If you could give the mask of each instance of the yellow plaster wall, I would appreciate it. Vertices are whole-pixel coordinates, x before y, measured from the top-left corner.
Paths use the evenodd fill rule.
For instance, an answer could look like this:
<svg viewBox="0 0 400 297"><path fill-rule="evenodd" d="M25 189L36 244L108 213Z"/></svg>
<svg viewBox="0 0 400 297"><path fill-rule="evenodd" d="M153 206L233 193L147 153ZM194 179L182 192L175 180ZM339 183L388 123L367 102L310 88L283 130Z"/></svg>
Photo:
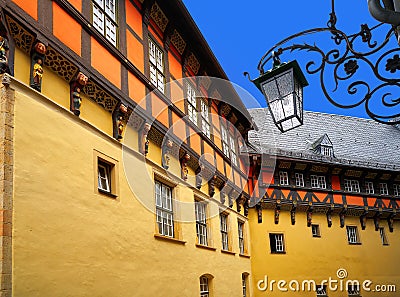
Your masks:
<svg viewBox="0 0 400 297"><path fill-rule="evenodd" d="M339 268L347 269L349 279L362 281L367 280L372 280L374 284L395 284L400 289L399 257L395 256L400 249L400 239L398 235L400 224L396 223L394 233L389 233L386 220L382 220L380 225L384 227L390 245L383 247L378 230L376 232L372 220L368 220L366 230L361 230L360 222L358 217L346 217L345 226L357 226L360 237L361 245L350 245L347 240L346 227L340 229L339 216L334 214L332 227L328 228L325 214L314 214L312 222L320 226L321 238L312 237L311 227L307 227L306 216L304 212L296 212L296 224L291 226L290 212L281 210L279 224L274 224L274 215L273 210L263 210L263 224L257 224L257 212L251 208L249 215L249 222L251 226L251 243L253 284L255 296L315 296L315 292L282 292L277 289L276 282L272 292L269 286L266 291L261 291L256 287L258 281L268 276L268 280L284 280L288 282L292 280L314 280L319 282L330 277L339 281L336 273ZM284 233L286 254L270 254L269 232ZM361 296L395 296L397 293L381 293L361 291ZM328 290L328 296L347 296L346 292L333 292Z"/></svg>
<svg viewBox="0 0 400 297"><path fill-rule="evenodd" d="M75 296L199 296L199 276L206 273L214 276L213 283L215 296L241 296L241 273L250 271L250 259L238 256L237 224L232 222L231 234L235 255L221 253L218 216L211 220L210 225L215 251L197 248L195 223L181 223L181 229L184 245L154 238L155 223L154 215L139 202L136 197L148 197L153 200L153 184L146 179L146 174L138 170L141 160L136 155L131 155L130 171L140 185L132 193L125 178L120 144L66 111L56 107L28 88L16 83L11 86L16 89L14 140L15 148L13 219L13 296ZM95 169L93 163L94 149L118 161L119 165L119 196L115 199L96 193ZM193 201L193 190L180 183L176 189L178 199ZM237 221L237 214L231 210L231 222ZM154 145L150 150L150 155L156 153ZM176 171L176 159L171 166Z"/></svg>

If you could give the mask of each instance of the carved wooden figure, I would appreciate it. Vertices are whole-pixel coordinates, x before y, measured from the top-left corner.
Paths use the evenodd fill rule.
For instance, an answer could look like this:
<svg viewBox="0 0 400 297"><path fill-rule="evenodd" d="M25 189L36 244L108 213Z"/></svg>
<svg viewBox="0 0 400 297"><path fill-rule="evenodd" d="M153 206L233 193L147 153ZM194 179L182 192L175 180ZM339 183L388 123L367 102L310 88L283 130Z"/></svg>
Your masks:
<svg viewBox="0 0 400 297"><path fill-rule="evenodd" d="M332 225L332 209L328 209L327 213L326 214L328 227L330 228Z"/></svg>
<svg viewBox="0 0 400 297"><path fill-rule="evenodd" d="M205 166L201 165L198 167L198 171L196 175L196 181L195 179L196 184L196 188L199 189L201 189L202 185L202 173L204 169L204 167Z"/></svg>
<svg viewBox="0 0 400 297"><path fill-rule="evenodd" d="M274 223L277 224L279 223L280 209L280 205L276 205L274 211Z"/></svg>
<svg viewBox="0 0 400 297"><path fill-rule="evenodd" d="M8 62L9 51L9 47L8 40L6 37L2 36L0 36L0 74L9 73L10 73Z"/></svg>
<svg viewBox="0 0 400 297"><path fill-rule="evenodd" d="M262 208L261 204L257 204L256 207L257 213L258 223L262 223Z"/></svg>
<svg viewBox="0 0 400 297"><path fill-rule="evenodd" d="M241 210L241 205L243 202L243 196L241 193L236 200L237 212L240 212Z"/></svg>
<svg viewBox="0 0 400 297"><path fill-rule="evenodd" d="M186 181L188 177L188 162L190 159L190 155L187 153L185 153L183 157L182 157L180 161L181 161L181 178Z"/></svg>
<svg viewBox="0 0 400 297"><path fill-rule="evenodd" d="M291 224L294 225L295 225L296 219L296 205L293 205L291 211L290 210L291 220Z"/></svg>
<svg viewBox="0 0 400 297"><path fill-rule="evenodd" d="M340 222L340 226L342 229L345 225L345 212L346 211L342 210L339 215Z"/></svg>
<svg viewBox="0 0 400 297"><path fill-rule="evenodd" d="M80 71L74 81L72 81L70 88L71 95L70 100L70 110L77 116L81 115L80 114L80 109L82 102L81 96L80 94L83 88L87 83L88 81L88 77L81 72Z"/></svg>
<svg viewBox="0 0 400 297"><path fill-rule="evenodd" d="M245 198L244 201L243 205L244 209L244 216L248 217L246 216L248 216L249 206L249 198Z"/></svg>
<svg viewBox="0 0 400 297"><path fill-rule="evenodd" d="M390 215L387 219L389 230L391 232L393 232L394 228L393 226L394 224L394 218L396 214L391 214L393 215Z"/></svg>
<svg viewBox="0 0 400 297"><path fill-rule="evenodd" d="M378 231L380 226L380 218L381 214L379 213L377 213L374 217L374 221L375 231Z"/></svg>
<svg viewBox="0 0 400 297"><path fill-rule="evenodd" d="M47 50L45 45L43 43L39 42L34 46L34 48L33 53L31 59L31 75L30 86L34 89L40 92L41 92L42 81L44 70L43 72L43 67L45 56Z"/></svg>
<svg viewBox="0 0 400 297"><path fill-rule="evenodd" d="M307 227L310 227L312 223L312 219L313 209L311 208L310 207L307 211Z"/></svg>
<svg viewBox="0 0 400 297"><path fill-rule="evenodd" d="M209 183L209 196L212 197L214 196L215 192L215 185L217 177L215 174L210 180Z"/></svg>
<svg viewBox="0 0 400 297"><path fill-rule="evenodd" d="M169 169L170 158L171 150L173 146L173 142L171 140L167 139L164 142L163 146L162 144L162 167L167 170Z"/></svg>
<svg viewBox="0 0 400 297"><path fill-rule="evenodd" d="M367 217L366 218L367 212L364 212L360 217L360 222L362 230L365 230L366 229L366 225Z"/></svg>
<svg viewBox="0 0 400 297"><path fill-rule="evenodd" d="M148 134L151 128L151 126L149 123L145 123L140 134L139 141L139 148L141 153L145 156L147 156L149 148L149 145Z"/></svg>
<svg viewBox="0 0 400 297"><path fill-rule="evenodd" d="M118 107L116 111L115 110L113 114L114 132L114 138L120 141L123 137L123 133L125 129L125 126L128 120L127 115L128 117L128 107L121 103Z"/></svg>

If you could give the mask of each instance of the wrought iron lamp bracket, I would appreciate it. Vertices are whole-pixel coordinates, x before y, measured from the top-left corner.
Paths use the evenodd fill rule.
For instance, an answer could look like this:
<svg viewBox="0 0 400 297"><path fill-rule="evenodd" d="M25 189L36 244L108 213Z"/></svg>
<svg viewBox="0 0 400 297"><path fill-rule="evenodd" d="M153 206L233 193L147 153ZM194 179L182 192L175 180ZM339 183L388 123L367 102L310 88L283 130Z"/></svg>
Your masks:
<svg viewBox="0 0 400 297"><path fill-rule="evenodd" d="M279 61L279 56L286 52L301 51L313 52L319 54L320 60L318 64L314 59L306 64L306 70L308 74L319 74L321 87L326 98L336 107L348 109L364 105L367 115L378 122L388 124L400 124L400 78L392 76L400 69L400 47L385 49L397 29L391 26L382 42L373 41L373 32L385 23L379 23L371 28L366 24L362 24L359 33L348 35L344 32L336 28L337 19L334 8L334 0L332 0L332 10L326 27L308 29L285 38L269 49L259 62L258 69L261 75L265 73L264 67L271 59ZM333 81L335 86L331 94L339 88L339 82L349 80L346 92L350 95L358 95L362 93L360 98L347 104L337 102L328 91L325 83L327 66L333 67ZM298 37L324 32L330 33L335 45L346 45L340 49L336 48L325 51L317 45L305 43L301 44L291 43ZM355 80L354 76L359 70L359 62L370 68L375 76L377 83L372 84L362 80ZM378 114L372 110L372 101L376 106L377 98L387 112L388 109L396 111L389 114ZM367 50L360 51L355 49L355 42L361 42L367 45ZM383 65L386 72L382 74ZM394 87L396 94L392 95ZM250 78L249 73L244 73Z"/></svg>

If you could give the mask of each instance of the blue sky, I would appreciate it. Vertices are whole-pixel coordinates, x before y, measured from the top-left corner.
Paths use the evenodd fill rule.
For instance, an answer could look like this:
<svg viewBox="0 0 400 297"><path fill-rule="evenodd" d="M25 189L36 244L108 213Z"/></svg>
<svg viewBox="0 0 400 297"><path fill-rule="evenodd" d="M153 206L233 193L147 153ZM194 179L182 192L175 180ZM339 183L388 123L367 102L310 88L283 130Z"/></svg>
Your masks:
<svg viewBox="0 0 400 297"><path fill-rule="evenodd" d="M248 91L265 106L264 99L257 89L243 75L243 71L248 71L253 79L258 76L257 66L258 62L265 52L282 39L300 31L316 27L326 27L331 7L331 0L308 0L300 1L296 0L276 1L257 0L247 1L209 0L183 0L189 11L230 79ZM366 0L336 0L335 8L338 21L336 27L347 33L354 33L359 32L361 24L366 23L371 27L377 24L368 11ZM354 109L343 109L337 108L327 101L321 90L318 74L305 74L310 85L304 89L304 105L306 110L349 115L360 117L367 117L363 107L358 107ZM328 33L309 36L307 40L298 39L293 43L303 43L307 41L311 44L316 43L326 50L335 47ZM298 59L304 73L306 63L312 59L312 55L304 51L297 51L292 54L288 53L281 57L283 61ZM346 87L331 94L340 101L347 100L354 100L346 94ZM359 79L368 81L372 77L370 73L358 71ZM384 25L380 35L373 35L373 40L379 41L389 27ZM333 85L327 85L328 90L333 89ZM266 69L271 68L271 64L267 64Z"/></svg>

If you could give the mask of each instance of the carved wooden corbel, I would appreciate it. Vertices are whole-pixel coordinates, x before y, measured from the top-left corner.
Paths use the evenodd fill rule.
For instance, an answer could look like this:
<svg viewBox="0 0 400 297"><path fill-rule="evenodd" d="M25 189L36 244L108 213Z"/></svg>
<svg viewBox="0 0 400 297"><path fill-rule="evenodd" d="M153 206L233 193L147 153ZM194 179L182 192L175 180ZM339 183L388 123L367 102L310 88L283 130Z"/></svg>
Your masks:
<svg viewBox="0 0 400 297"><path fill-rule="evenodd" d="M44 73L43 68L44 63L45 59L45 56L47 49L45 44L41 42L37 42L34 47L32 52L31 59L30 85L32 88L40 92L41 92L43 73Z"/></svg>
<svg viewBox="0 0 400 297"><path fill-rule="evenodd" d="M188 177L188 162L190 159L190 155L187 153L185 153L181 159L180 161L181 165L181 178L186 181Z"/></svg>
<svg viewBox="0 0 400 297"><path fill-rule="evenodd" d="M81 95L80 95L83 88L87 83L88 81L88 77L81 72L79 72L75 79L71 82L70 87L70 110L77 116L81 115L80 114L80 109L82 102Z"/></svg>
<svg viewBox="0 0 400 297"><path fill-rule="evenodd" d="M215 192L215 187L217 176L215 175L210 179L209 184L209 196L212 197L214 196Z"/></svg>
<svg viewBox="0 0 400 297"><path fill-rule="evenodd" d="M169 169L170 157L171 152L173 145L173 144L172 140L168 139L164 139L164 140L161 150L162 148L162 157L161 155L162 161L162 167L167 170Z"/></svg>
<svg viewBox="0 0 400 297"><path fill-rule="evenodd" d="M140 153L141 153L146 157L148 153L149 147L149 145L148 134L151 128L151 124L147 123L144 123L144 124L139 137L139 147Z"/></svg>
<svg viewBox="0 0 400 297"><path fill-rule="evenodd" d="M262 206L260 203L256 205L257 215L258 219L258 223L262 223Z"/></svg>

